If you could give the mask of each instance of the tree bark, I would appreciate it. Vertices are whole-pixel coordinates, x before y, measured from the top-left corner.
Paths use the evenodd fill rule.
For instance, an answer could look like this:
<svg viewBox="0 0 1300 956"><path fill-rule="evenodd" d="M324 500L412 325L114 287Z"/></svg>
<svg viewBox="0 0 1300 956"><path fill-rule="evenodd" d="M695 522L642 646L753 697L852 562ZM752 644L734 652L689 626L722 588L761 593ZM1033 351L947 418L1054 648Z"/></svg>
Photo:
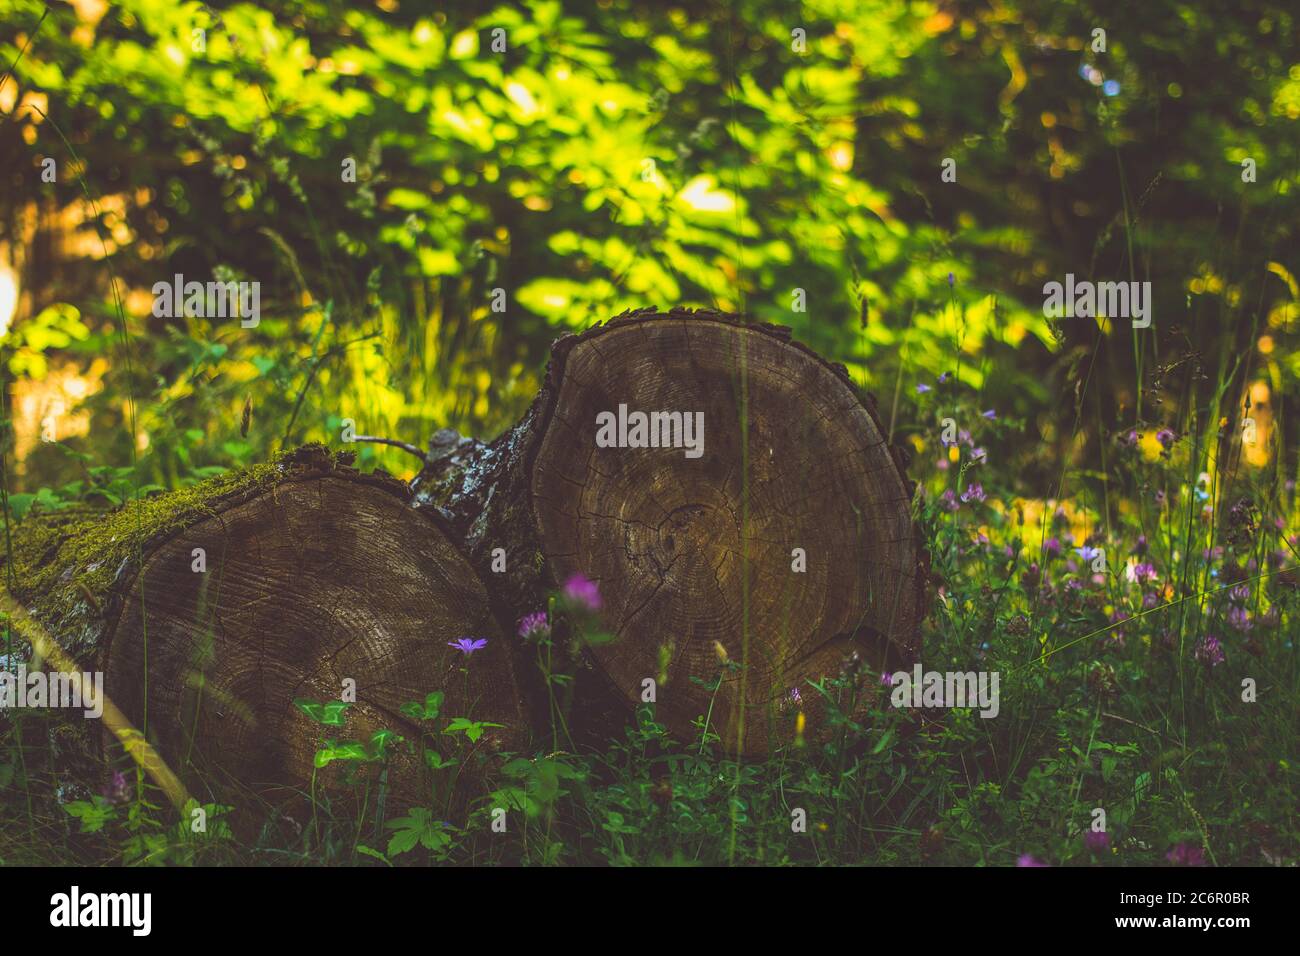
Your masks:
<svg viewBox="0 0 1300 956"><path fill-rule="evenodd" d="M797 715L817 697L807 683L850 667L879 670L909 662L917 656L928 564L910 512L911 489L900 453L889 447L870 398L859 396L843 367L826 362L779 327L744 324L734 317L710 312L641 310L555 342L541 392L517 426L489 444L443 432L435 436L426 466L414 483L418 507L434 510L448 523L488 587L498 617L505 621L545 607L547 594L580 573L600 586L606 625L618 639L588 651L604 692L629 707L643 700L653 679L657 718L680 737L698 736L701 716L733 752L760 753L793 737ZM677 447L597 447L598 415L640 412L703 412L704 444L698 458ZM493 572L494 551L507 552L506 571ZM586 696L599 701L602 690L586 681Z"/></svg>
<svg viewBox="0 0 1300 956"><path fill-rule="evenodd" d="M446 692L442 714L500 723L479 739L473 750L521 749L528 737L509 655L480 580L432 515L412 510L408 486L381 473L362 475L318 446L308 446L276 463L214 483L138 503L110 516L19 526L17 595L84 669L104 671L104 694L146 735L197 798L282 805L316 787L329 789L353 763L337 762L317 771L312 759L324 740L365 741L382 728L418 741L422 728L400 709L434 691ZM427 782L404 748L394 748L385 784L394 805L428 800ZM322 727L293 703L298 697L320 702L342 700L353 681L356 701L340 727ZM464 636L488 641L470 657L448 645Z"/></svg>

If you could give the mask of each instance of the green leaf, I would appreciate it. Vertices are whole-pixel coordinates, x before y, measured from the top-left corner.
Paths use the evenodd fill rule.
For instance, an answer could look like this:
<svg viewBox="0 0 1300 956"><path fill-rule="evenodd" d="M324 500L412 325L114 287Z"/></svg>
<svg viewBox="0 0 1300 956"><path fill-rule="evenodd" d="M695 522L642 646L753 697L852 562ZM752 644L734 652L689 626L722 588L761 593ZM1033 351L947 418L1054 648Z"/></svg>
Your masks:
<svg viewBox="0 0 1300 956"><path fill-rule="evenodd" d="M435 691L427 695L423 703L413 701L404 703L399 709L402 714L417 720L426 719L435 719L439 714L446 695L440 691Z"/></svg>
<svg viewBox="0 0 1300 956"><path fill-rule="evenodd" d="M351 704L346 702L332 701L323 704L309 699L298 698L292 702L309 717L316 722L326 726L342 727L344 722L344 713Z"/></svg>
<svg viewBox="0 0 1300 956"><path fill-rule="evenodd" d="M446 761L438 752L431 750L426 750L424 756L426 764L433 770L440 770L456 766L456 761Z"/></svg>
<svg viewBox="0 0 1300 956"><path fill-rule="evenodd" d="M448 733L463 732L468 739L473 743L478 741L488 727L502 727L502 724L484 721L472 721L464 717L456 717L443 732Z"/></svg>
<svg viewBox="0 0 1300 956"><path fill-rule="evenodd" d="M391 867L392 865L388 858L382 853L374 849L362 844L358 844L355 848L358 853L370 857L377 859L383 862L387 865Z"/></svg>
<svg viewBox="0 0 1300 956"><path fill-rule="evenodd" d="M333 741L327 741L326 746L317 751L314 757L314 765L318 768L323 767L336 760L354 760L365 761L373 759L365 746L359 743L346 743L340 744Z"/></svg>
<svg viewBox="0 0 1300 956"><path fill-rule="evenodd" d="M397 856L414 848L418 841L422 831L415 829L405 829L397 832L391 837L387 847L387 853L389 857Z"/></svg>
<svg viewBox="0 0 1300 956"><path fill-rule="evenodd" d="M10 510L16 520L19 521L27 514L33 504L36 500L37 496L31 493L16 493L8 495L8 501Z"/></svg>

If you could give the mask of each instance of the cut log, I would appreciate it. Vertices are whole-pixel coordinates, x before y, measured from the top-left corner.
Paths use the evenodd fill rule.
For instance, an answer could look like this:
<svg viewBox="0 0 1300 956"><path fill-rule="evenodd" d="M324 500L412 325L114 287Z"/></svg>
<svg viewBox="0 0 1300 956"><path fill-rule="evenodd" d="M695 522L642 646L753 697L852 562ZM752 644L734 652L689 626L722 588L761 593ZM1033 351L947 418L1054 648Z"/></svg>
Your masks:
<svg viewBox="0 0 1300 956"><path fill-rule="evenodd" d="M578 573L598 583L614 642L589 649L592 661L614 695L630 706L645 699L646 679L656 679L656 715L679 737L699 735L697 721L710 713L710 726L732 750L756 754L792 738L796 712L815 696L807 682L840 673L847 659L860 670L899 666L916 658L928 565L910 512L911 491L900 456L888 445L869 398L859 396L843 367L826 362L779 327L747 324L719 313L642 310L555 342L542 391L519 424L490 445L440 432L415 487L419 506L434 509L449 523L487 584L501 617L544 607L546 593ZM492 573L493 551L500 547L509 554L505 573ZM637 413L670 413L639 430ZM702 422L702 435L685 431L691 420Z"/></svg>
<svg viewBox="0 0 1300 956"><path fill-rule="evenodd" d="M197 798L282 805L314 787L330 789L355 762L340 761L316 770L312 760L326 738L364 742L382 728L418 741L423 727L400 709L438 690L446 693L442 713L503 724L480 737L475 749L516 748L528 739L510 659L481 581L431 515L414 511L406 485L382 474L362 475L317 446L309 446L277 462L212 484L147 500L115 514L66 523L52 534L20 533L18 595L85 670L103 670L105 695L149 738ZM428 781L405 748L397 747L389 763L385 786L393 805L429 801ZM339 727L323 727L294 704L295 699L338 702L354 686L356 699ZM448 644L464 637L488 641L469 658Z"/></svg>

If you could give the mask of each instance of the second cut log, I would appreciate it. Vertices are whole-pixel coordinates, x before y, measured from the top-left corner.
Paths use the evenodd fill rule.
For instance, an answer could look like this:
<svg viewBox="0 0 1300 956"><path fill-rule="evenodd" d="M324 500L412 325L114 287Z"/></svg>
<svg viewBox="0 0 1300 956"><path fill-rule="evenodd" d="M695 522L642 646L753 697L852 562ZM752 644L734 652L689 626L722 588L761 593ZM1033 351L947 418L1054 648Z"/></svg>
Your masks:
<svg viewBox="0 0 1300 956"><path fill-rule="evenodd" d="M556 342L540 395L517 426L490 444L442 434L416 484L416 499L449 521L485 582L502 619L542 607L546 593L579 573L600 586L606 624L618 640L590 649L593 664L611 693L629 706L644 699L647 679L655 679L656 716L680 737L697 736L702 716L733 752L760 753L791 738L794 714L813 693L807 683L840 671L848 657L878 672L916 658L926 567L911 513L911 486L867 399L860 396L845 372L789 338L789 331L716 313L641 311ZM493 552L500 547L509 555L505 573L492 573Z"/></svg>

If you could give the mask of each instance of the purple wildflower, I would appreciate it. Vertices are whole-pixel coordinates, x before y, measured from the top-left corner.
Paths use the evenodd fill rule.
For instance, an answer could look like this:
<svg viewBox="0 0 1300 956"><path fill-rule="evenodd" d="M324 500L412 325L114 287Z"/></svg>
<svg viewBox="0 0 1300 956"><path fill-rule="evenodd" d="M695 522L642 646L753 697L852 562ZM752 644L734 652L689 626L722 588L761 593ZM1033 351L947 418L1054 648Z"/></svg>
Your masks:
<svg viewBox="0 0 1300 956"><path fill-rule="evenodd" d="M1133 566L1132 571L1132 579L1139 584L1143 584L1147 582L1155 581L1157 577L1157 572L1152 563L1146 562Z"/></svg>
<svg viewBox="0 0 1300 956"><path fill-rule="evenodd" d="M924 394L929 392L932 390L930 385L923 383L921 383L916 386L916 390L918 394Z"/></svg>
<svg viewBox="0 0 1300 956"><path fill-rule="evenodd" d="M1084 834L1084 845L1087 850L1094 854L1100 854L1106 852L1110 847L1110 841L1109 834L1105 831L1096 831L1090 830Z"/></svg>
<svg viewBox="0 0 1300 956"><path fill-rule="evenodd" d="M125 776L121 771L113 771L109 782L102 793L105 800L112 804L120 804L128 802L131 796L131 789Z"/></svg>
<svg viewBox="0 0 1300 956"><path fill-rule="evenodd" d="M989 420L995 420L997 416L995 409L990 409L982 412L982 417Z"/></svg>
<svg viewBox="0 0 1300 956"><path fill-rule="evenodd" d="M546 612L539 611L525 616L519 621L518 636L526 640L539 636L544 636L549 633L549 624Z"/></svg>
<svg viewBox="0 0 1300 956"><path fill-rule="evenodd" d="M1166 855L1166 859L1178 866L1202 866L1206 865L1204 853L1202 849L1183 842L1172 847Z"/></svg>
<svg viewBox="0 0 1300 956"><path fill-rule="evenodd" d="M1208 666L1212 668L1223 662L1225 658L1220 641L1213 634L1206 634L1201 638L1194 652L1195 658Z"/></svg>
<svg viewBox="0 0 1300 956"><path fill-rule="evenodd" d="M463 652L467 657L476 651L486 646L486 639L475 639L468 637L463 637L453 642L448 642L448 646L455 648Z"/></svg>
<svg viewBox="0 0 1300 956"><path fill-rule="evenodd" d="M1043 552L1046 557L1051 558L1055 558L1060 556L1062 550L1060 541L1055 536L1046 540L1043 546Z"/></svg>
<svg viewBox="0 0 1300 956"><path fill-rule="evenodd" d="M1103 554L1101 550L1085 544L1086 545L1074 549L1081 559L1086 564L1090 564Z"/></svg>
<svg viewBox="0 0 1300 956"><path fill-rule="evenodd" d="M1227 611L1227 621L1230 626L1236 630L1244 632L1250 630L1253 626L1253 622L1250 617L1249 613L1245 608L1234 605Z"/></svg>
<svg viewBox="0 0 1300 956"><path fill-rule="evenodd" d="M1036 859L1033 855L1027 853L1019 856L1016 863L1017 867L1036 868L1046 867L1049 865Z"/></svg>
<svg viewBox="0 0 1300 956"><path fill-rule="evenodd" d="M939 384L943 384L947 382L951 373L945 372L941 373L937 380Z"/></svg>
<svg viewBox="0 0 1300 956"><path fill-rule="evenodd" d="M954 286L955 279L953 273L949 272L947 277L950 288Z"/></svg>
<svg viewBox="0 0 1300 956"><path fill-rule="evenodd" d="M986 500L986 495L980 483L974 483L969 485L965 492L961 493L961 501L967 503L980 503Z"/></svg>
<svg viewBox="0 0 1300 956"><path fill-rule="evenodd" d="M940 500L940 504L943 509L950 512L955 512L961 507L952 489L947 489L942 494Z"/></svg>
<svg viewBox="0 0 1300 956"><path fill-rule="evenodd" d="M1176 438L1175 432L1167 428L1163 428L1158 431L1156 436L1157 440L1164 449L1168 450L1173 444Z"/></svg>
<svg viewBox="0 0 1300 956"><path fill-rule="evenodd" d="M789 699L796 705L802 705L802 700L799 689L796 687L790 690Z"/></svg>
<svg viewBox="0 0 1300 956"><path fill-rule="evenodd" d="M564 586L563 591L564 598L572 605L592 612L600 610L602 606L602 599L597 584L580 573L575 573L569 577Z"/></svg>

